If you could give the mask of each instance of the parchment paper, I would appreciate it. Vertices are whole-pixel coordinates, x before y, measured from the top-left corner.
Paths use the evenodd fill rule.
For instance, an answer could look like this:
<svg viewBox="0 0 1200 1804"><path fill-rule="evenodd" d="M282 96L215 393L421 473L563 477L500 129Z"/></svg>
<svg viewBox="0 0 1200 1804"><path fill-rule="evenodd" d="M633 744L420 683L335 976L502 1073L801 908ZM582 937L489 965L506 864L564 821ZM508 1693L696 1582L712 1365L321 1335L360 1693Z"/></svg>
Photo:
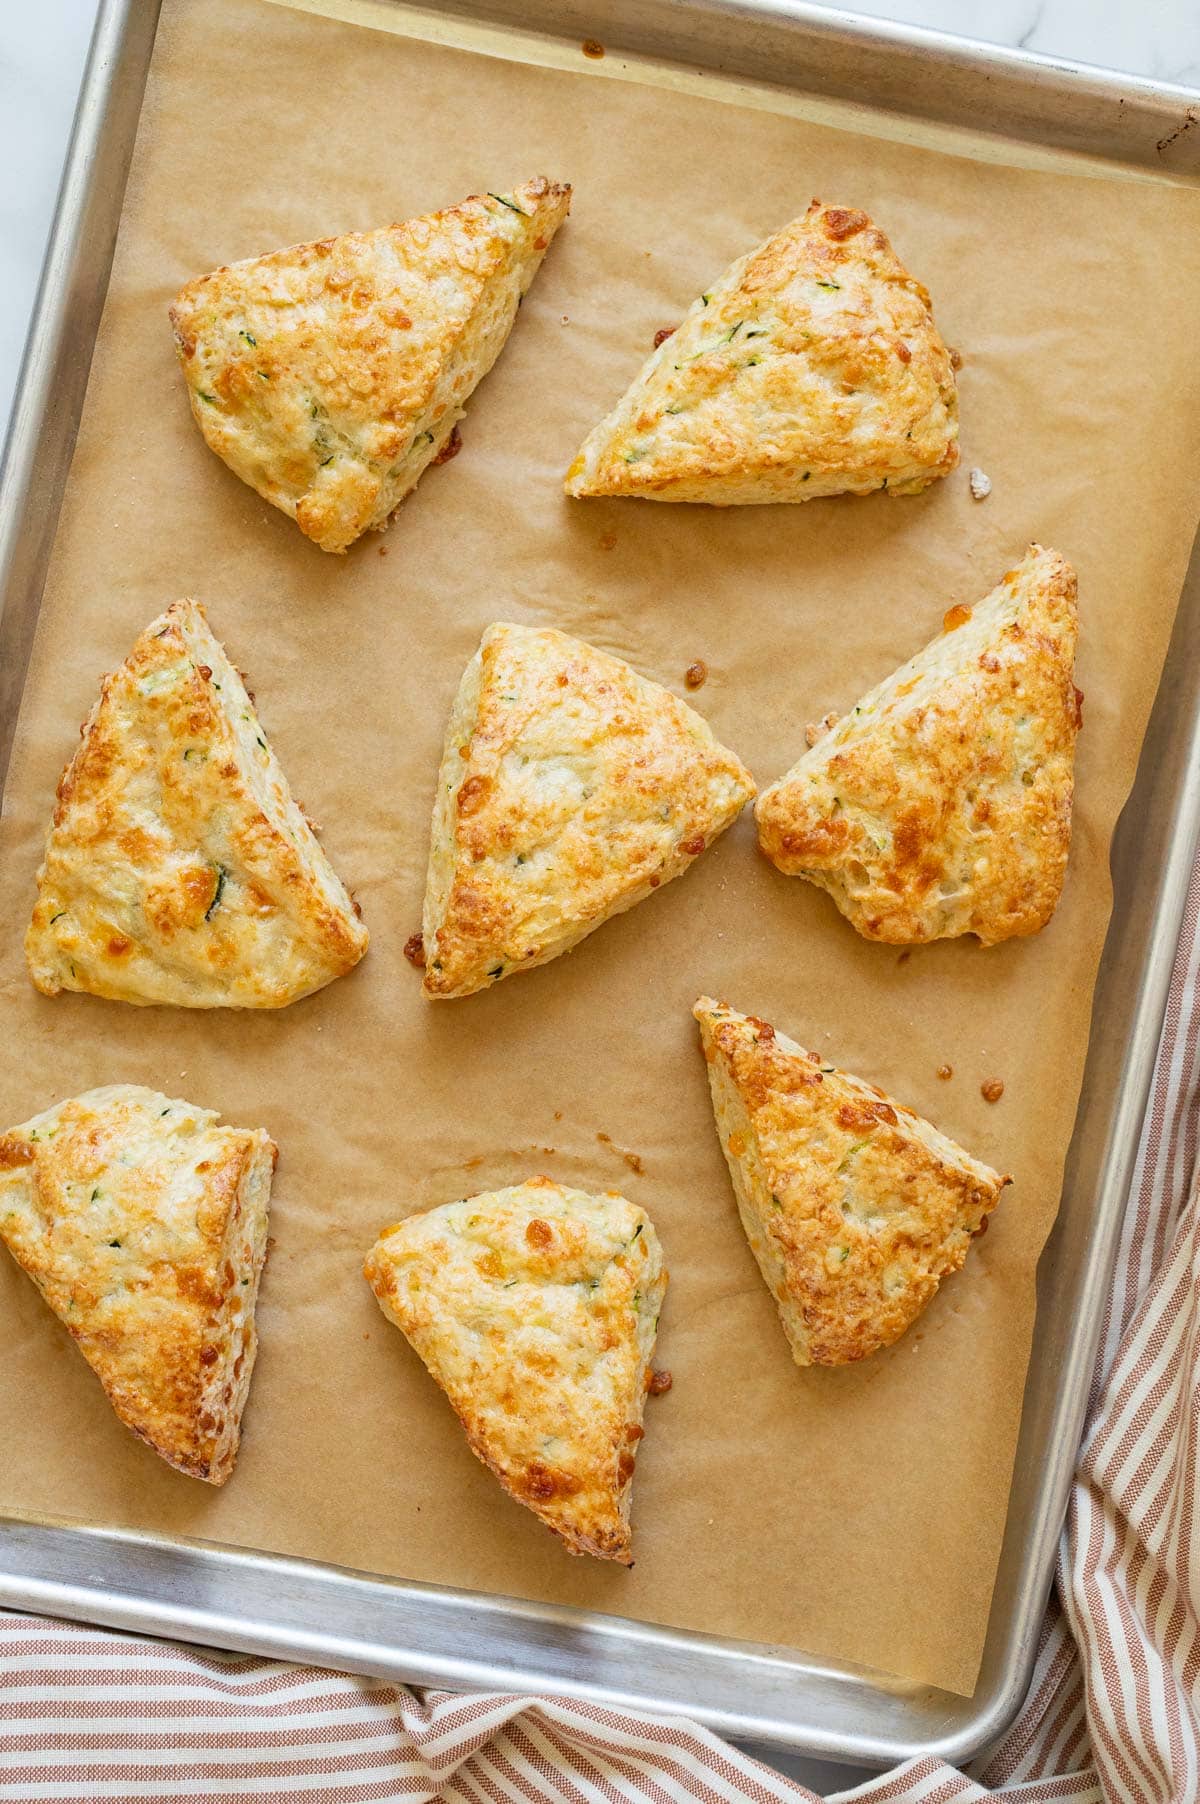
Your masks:
<svg viewBox="0 0 1200 1804"><path fill-rule="evenodd" d="M1057 1205L1110 899L1106 847L1133 772L1196 522L1200 411L1200 209L1195 192L958 160L679 93L508 63L243 0L167 0L104 321L12 765L0 892L6 1042L0 1120L10 1123L91 1084L142 1081L270 1129L282 1147L260 1319L261 1348L237 1474L221 1493L172 1473L119 1426L65 1333L13 1265L0 1262L0 1503L5 1509L175 1532L791 1646L967 1692L975 1682L1001 1535L1033 1315L1035 1263ZM903 953L861 941L822 895L757 858L749 815L692 872L555 963L467 1001L427 1005L400 948L419 920L432 792L446 712L465 659L494 618L551 623L588 638L676 689L697 657L711 673L694 701L765 783L797 757L806 721L847 704L935 633L948 604L979 598L1035 537L1067 552L1080 569L1084 716L1070 880L1056 920L1037 938L984 951L972 940ZM158 609L194 593L256 690L265 727L372 929L372 951L352 976L278 1015L149 1010L32 991L19 948L54 785L99 683ZM495 370L470 404L458 461L429 472L389 533L336 560L320 553L211 457L190 421L164 309L181 281L216 264L298 240L398 219L541 171L576 183L576 201ZM725 510L563 500L559 478L584 433L629 381L651 341L734 256L802 209L812 195L870 209L932 292L945 337L962 348L963 468L923 497ZM635 1483L635 1570L570 1559L473 1459L441 1394L372 1301L359 1262L380 1227L410 1211L542 1171L575 1185L622 1188L657 1221L673 1275L658 1349L675 1389L651 1404ZM798 1372L742 1236L715 1134L689 1005L705 989L757 1013L893 1092L1017 1180L969 1262L897 1348L851 1370ZM992 476L991 500L969 499L971 465Z"/></svg>

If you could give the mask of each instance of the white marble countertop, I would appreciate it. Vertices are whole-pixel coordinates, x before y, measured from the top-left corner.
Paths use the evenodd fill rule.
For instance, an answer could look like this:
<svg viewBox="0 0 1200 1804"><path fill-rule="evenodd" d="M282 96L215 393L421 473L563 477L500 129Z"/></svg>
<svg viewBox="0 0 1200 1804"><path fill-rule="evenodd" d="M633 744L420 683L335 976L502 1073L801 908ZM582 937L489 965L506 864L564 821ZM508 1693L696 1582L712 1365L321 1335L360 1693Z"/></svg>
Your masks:
<svg viewBox="0 0 1200 1804"><path fill-rule="evenodd" d="M0 8L0 115L7 119L6 156L0 162L0 426L5 430L98 0L38 0L31 6L10 0ZM898 0L855 0L855 10L1200 88L1200 7L1193 0ZM851 1785L860 1776L852 1769L760 1753L821 1792Z"/></svg>

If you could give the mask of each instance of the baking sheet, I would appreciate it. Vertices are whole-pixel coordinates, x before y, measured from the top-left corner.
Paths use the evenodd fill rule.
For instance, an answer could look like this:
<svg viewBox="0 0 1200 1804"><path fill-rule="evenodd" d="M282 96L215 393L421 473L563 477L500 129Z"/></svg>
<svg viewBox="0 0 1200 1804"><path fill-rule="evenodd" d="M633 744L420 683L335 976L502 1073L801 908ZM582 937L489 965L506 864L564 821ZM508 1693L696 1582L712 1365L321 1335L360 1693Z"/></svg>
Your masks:
<svg viewBox="0 0 1200 1804"><path fill-rule="evenodd" d="M3 1507L176 1532L782 1644L970 1691L986 1626L1032 1321L1034 1264L1057 1200L1108 906L1107 836L1132 774L1196 518L1197 195L966 162L684 95L485 59L239 0L178 0L167 8L12 769L2 853L3 993L18 1057L0 1077L4 1121L99 1081L146 1081L271 1129L283 1148L260 1321L263 1345L236 1479L218 1495L170 1473L111 1420L84 1365L15 1268L0 1267L8 1356L0 1381ZM985 951L962 943L899 953L860 942L821 896L758 861L748 818L683 879L555 965L458 1004L425 1005L400 948L419 917L429 809L445 713L463 663L492 618L532 619L584 634L676 688L697 656L712 673L695 701L765 782L794 760L806 720L846 703L927 639L951 601L977 599L1033 536L1062 546L1081 569L1085 714L1072 871L1059 916L1038 940ZM373 929L373 951L352 977L278 1016L211 1018L34 994L18 946L54 783L99 679L162 604L195 592L256 689L266 729ZM464 455L428 475L390 534L327 560L208 455L190 424L165 321L165 302L188 274L294 239L370 225L543 171L575 181L577 204L464 426ZM963 349L964 468L926 497L726 512L562 501L557 479L586 428L622 389L651 340L732 257L816 194L872 209L933 293L944 334ZM677 1383L651 1410L635 1494L636 1569L628 1574L571 1561L471 1458L443 1401L361 1284L360 1254L387 1219L541 1169L568 1182L620 1185L656 1218L674 1275L659 1348ZM856 1371L797 1373L736 1222L688 1010L699 989L726 995L893 1090L1018 1180L970 1263L900 1346ZM970 464L993 476L991 500L969 501ZM998 1075L1005 1098L987 1106L978 1085Z"/></svg>

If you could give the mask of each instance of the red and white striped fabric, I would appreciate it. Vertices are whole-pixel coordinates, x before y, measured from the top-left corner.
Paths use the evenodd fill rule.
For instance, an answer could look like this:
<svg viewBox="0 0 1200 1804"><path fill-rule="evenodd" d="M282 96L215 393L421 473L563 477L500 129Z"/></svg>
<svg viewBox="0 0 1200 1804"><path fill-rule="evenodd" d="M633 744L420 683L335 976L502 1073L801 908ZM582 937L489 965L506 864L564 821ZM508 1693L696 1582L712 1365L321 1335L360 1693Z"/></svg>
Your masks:
<svg viewBox="0 0 1200 1804"><path fill-rule="evenodd" d="M1200 1528L1195 1521L1200 1468L1200 1208L1193 1182L1200 1114L1200 866L1193 875L1144 1137L1095 1374L1091 1412L1030 1696L1012 1732L972 1777L932 1760L916 1761L836 1797L838 1804L968 1804L992 1798L1030 1804L1193 1804L1200 1796ZM0 1614L0 1801L59 1804L267 1800L269 1804L371 1804L377 1800L450 1800L457 1804L605 1804L629 1798L651 1804L820 1804L814 1795L687 1721L630 1714L559 1698L414 1694L392 1685L136 1639L43 1619Z"/></svg>

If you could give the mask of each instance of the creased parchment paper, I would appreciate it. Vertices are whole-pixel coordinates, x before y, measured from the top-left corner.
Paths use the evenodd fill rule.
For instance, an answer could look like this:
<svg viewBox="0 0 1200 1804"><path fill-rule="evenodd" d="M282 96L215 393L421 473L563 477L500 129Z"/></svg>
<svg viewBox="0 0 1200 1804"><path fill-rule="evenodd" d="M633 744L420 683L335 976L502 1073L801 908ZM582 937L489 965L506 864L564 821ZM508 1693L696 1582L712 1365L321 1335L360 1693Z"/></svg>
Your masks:
<svg viewBox="0 0 1200 1804"><path fill-rule="evenodd" d="M168 0L12 768L2 870L5 1124L100 1082L145 1082L269 1129L282 1147L260 1320L261 1349L236 1476L220 1493L172 1473L119 1426L67 1336L14 1265L0 1262L0 1506L187 1535L810 1650L965 1692L975 1683L1001 1534L1031 1330L1035 1262L1056 1210L1109 907L1108 838L1131 781L1196 521L1200 417L1200 199L1195 192L975 164L674 92L508 63L243 0ZM805 722L845 705L931 637L950 603L980 598L1033 538L1063 548L1080 569L1084 706L1072 867L1059 915L1040 937L984 951L972 940L902 953L860 940L821 894L759 860L748 816L683 878L555 963L467 1001L427 1005L401 947L419 920L431 802L445 715L463 664L493 619L550 623L584 636L677 690L694 659L709 665L695 702L765 783L799 755ZM35 994L19 947L55 783L99 682L159 608L194 593L256 690L263 723L374 934L368 959L348 978L280 1014L190 1013ZM190 421L165 315L169 297L193 273L289 242L398 219L541 171L574 182L577 199L496 368L469 406L460 458L428 474L391 529L340 559L326 557L211 457ZM871 210L933 294L944 335L962 349L963 467L923 497L725 510L563 500L559 478L586 429L618 396L652 341L730 261L816 195ZM635 1570L573 1559L475 1463L443 1398L367 1292L360 1259L381 1226L413 1210L543 1171L574 1185L621 1188L656 1220L672 1272L658 1355L675 1388L650 1404L635 1490ZM755 1012L907 1101L1017 1180L967 1264L898 1347L852 1370L798 1372L737 1223L689 1008L702 989ZM968 494L971 465L993 478L986 504Z"/></svg>

